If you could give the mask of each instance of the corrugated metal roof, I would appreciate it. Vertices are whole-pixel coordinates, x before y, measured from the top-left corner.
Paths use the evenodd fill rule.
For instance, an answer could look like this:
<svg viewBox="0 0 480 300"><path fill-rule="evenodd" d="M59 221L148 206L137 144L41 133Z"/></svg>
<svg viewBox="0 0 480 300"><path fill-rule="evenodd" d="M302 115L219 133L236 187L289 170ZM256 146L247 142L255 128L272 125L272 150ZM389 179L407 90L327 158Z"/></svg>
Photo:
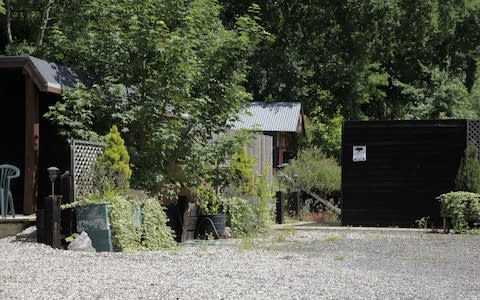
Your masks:
<svg viewBox="0 0 480 300"><path fill-rule="evenodd" d="M239 120L235 122L232 128L234 130L245 129L276 132L304 132L303 119L301 108L301 103L295 102L275 102L271 103L259 102L252 102L250 106L239 113Z"/></svg>
<svg viewBox="0 0 480 300"><path fill-rule="evenodd" d="M59 64L53 63L31 56L0 56L0 68L2 65L9 66L12 64L18 64L18 66L26 64L30 65L37 76L42 82L44 90L56 89L61 90L68 87L69 88L75 87L76 83L81 82L87 85L90 85L95 81L86 74L86 73L74 70L68 67Z"/></svg>

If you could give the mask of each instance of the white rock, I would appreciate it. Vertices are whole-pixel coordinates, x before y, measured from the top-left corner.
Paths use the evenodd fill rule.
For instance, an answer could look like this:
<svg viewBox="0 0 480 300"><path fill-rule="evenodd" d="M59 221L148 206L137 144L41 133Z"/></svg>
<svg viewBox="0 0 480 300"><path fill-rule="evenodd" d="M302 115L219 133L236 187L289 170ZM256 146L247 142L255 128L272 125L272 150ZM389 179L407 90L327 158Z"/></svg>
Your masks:
<svg viewBox="0 0 480 300"><path fill-rule="evenodd" d="M92 242L88 235L85 231L82 231L78 237L68 245L67 249L73 251L94 252L96 252L95 248L93 247Z"/></svg>

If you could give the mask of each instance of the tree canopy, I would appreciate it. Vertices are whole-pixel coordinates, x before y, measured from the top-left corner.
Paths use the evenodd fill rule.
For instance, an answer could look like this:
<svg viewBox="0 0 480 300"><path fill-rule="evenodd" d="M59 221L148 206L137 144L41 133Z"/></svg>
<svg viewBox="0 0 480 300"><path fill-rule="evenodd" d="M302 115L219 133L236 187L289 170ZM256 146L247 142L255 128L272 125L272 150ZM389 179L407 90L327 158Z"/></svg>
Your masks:
<svg viewBox="0 0 480 300"><path fill-rule="evenodd" d="M298 101L303 103L307 126L307 145L320 146L328 155L339 156L342 121L348 120L409 119L478 117L480 109L480 0L439 0L417 1L409 0L275 1L267 0L257 4L251 0L147 0L143 1L123 0L9 0L4 2L0 34L0 54L30 54L86 71L103 81L89 90L82 87L64 94L64 101L53 107L48 117L62 126L66 135L91 137L97 133L105 133L115 123L122 132L131 155L134 171L133 184L153 190L162 190L165 186L178 183L179 178L171 179L169 169L187 178L194 173L201 160L195 149L207 143L208 137L225 129L229 121L246 101ZM71 114L72 109L79 110L82 114Z"/></svg>
<svg viewBox="0 0 480 300"><path fill-rule="evenodd" d="M261 2L261 23L274 38L262 44L250 61L252 67L248 75L247 89L256 101L299 101L303 102L309 125L309 142L324 147L326 152L339 153L338 128L343 120L454 118L478 116L478 92L472 92L479 86L478 68L480 49L480 1L448 1L432 0L419 2L407 0L380 1L376 0L320 1L295 0L291 1L267 1ZM247 10L252 1L248 0L240 1L222 0L224 23L233 28L235 18Z"/></svg>
<svg viewBox="0 0 480 300"><path fill-rule="evenodd" d="M3 51L9 54L30 54L86 71L102 81L92 88L81 87L64 93L63 101L52 107L47 117L61 127L61 131L69 138L92 138L96 133L105 133L114 123L122 131L131 156L134 170L133 185L158 193L179 189L181 181L192 181L202 158L197 156L197 148L206 145L212 134L222 132L245 102L251 98L243 86L246 80L247 60L258 43L268 35L256 22L257 6L252 5L247 13L237 19L235 29L225 29L220 18L221 7L216 1L208 0L179 1L175 0L115 1L96 0L48 1L17 2L12 0L8 8L13 17L10 21L11 29L28 27L29 32L14 31L13 40L5 45ZM49 6L48 26L41 43L37 43L41 33L47 6ZM27 8L37 8L44 14L23 14ZM17 23L19 16L25 17L26 23Z"/></svg>

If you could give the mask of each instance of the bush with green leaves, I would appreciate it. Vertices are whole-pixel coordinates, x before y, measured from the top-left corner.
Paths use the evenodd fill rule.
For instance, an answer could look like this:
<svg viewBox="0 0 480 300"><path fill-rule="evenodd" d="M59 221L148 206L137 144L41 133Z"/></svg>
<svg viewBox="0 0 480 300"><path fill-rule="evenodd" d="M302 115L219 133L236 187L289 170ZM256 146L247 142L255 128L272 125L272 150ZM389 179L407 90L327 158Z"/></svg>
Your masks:
<svg viewBox="0 0 480 300"><path fill-rule="evenodd" d="M224 204L227 217L227 223L230 227L232 231L233 237L240 237L252 235L257 231L256 221L257 217L255 212L252 203L245 199L238 197L229 197L231 198L226 198Z"/></svg>
<svg viewBox="0 0 480 300"><path fill-rule="evenodd" d="M291 176L296 175L298 176L297 181L301 187L314 190L326 197L334 193L340 192L341 188L341 169L335 159L327 157L319 148L309 148L300 150L296 159L289 165L283 171Z"/></svg>
<svg viewBox="0 0 480 300"><path fill-rule="evenodd" d="M456 233L461 233L467 231L469 228L468 223L468 219L475 217L477 218L480 217L480 194L468 192L459 191L457 192L452 192L440 195L437 199L439 199L441 203L443 211L450 217L452 222L452 226Z"/></svg>
<svg viewBox="0 0 480 300"><path fill-rule="evenodd" d="M268 232L273 221L272 213L263 213L266 211L259 210L257 205L250 199L246 199L238 197L229 197L224 200L225 211L227 216L227 224L232 230L233 237L239 237L252 236L254 235Z"/></svg>
<svg viewBox="0 0 480 300"><path fill-rule="evenodd" d="M142 230L143 232L141 245L143 249L152 251L166 249L170 249L175 247L176 243L174 239L174 234L170 227L167 226L168 219L164 210L160 203L157 199L151 198L146 200L142 209L143 225Z"/></svg>
<svg viewBox="0 0 480 300"><path fill-rule="evenodd" d="M222 210L222 204L221 197L217 193L214 188L208 185L204 185L196 188L195 190L195 194L197 198L197 203L203 214L210 215L214 215L220 213Z"/></svg>
<svg viewBox="0 0 480 300"><path fill-rule="evenodd" d="M465 150L465 154L461 161L455 181L455 187L457 191L464 191L476 193L480 193L480 164L478 160L478 148L473 144L468 144Z"/></svg>
<svg viewBox="0 0 480 300"><path fill-rule="evenodd" d="M142 192L130 190L121 194L113 192L106 193L103 198L97 196L87 197L81 201L65 205L62 205L62 209L72 208L83 205L95 204L109 202L109 216L112 233L112 242L115 251L125 251L130 252L144 250L156 250L169 249L175 246L174 233L167 224L168 220L164 208L157 199L150 198Z"/></svg>
<svg viewBox="0 0 480 300"><path fill-rule="evenodd" d="M151 198L144 200L140 199L135 195L130 194L128 197L118 195L110 204L110 219L112 228L113 246L116 251L131 251L148 250L152 251L173 248L176 244L173 231L167 225L168 219L164 210L157 199Z"/></svg>
<svg viewBox="0 0 480 300"><path fill-rule="evenodd" d="M140 249L142 236L142 228L135 223L135 208L141 204L130 201L125 197L120 195L110 202L109 212L112 234L112 242L115 251L135 251Z"/></svg>

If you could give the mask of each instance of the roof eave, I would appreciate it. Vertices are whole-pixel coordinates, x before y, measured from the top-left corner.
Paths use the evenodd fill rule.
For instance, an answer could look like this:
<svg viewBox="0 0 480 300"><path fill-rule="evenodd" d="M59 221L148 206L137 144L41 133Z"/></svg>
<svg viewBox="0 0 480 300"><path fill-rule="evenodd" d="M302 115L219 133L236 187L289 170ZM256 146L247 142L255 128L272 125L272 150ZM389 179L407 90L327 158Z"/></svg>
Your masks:
<svg viewBox="0 0 480 300"><path fill-rule="evenodd" d="M40 74L39 70L35 66L29 57L0 57L1 64L0 65L0 69L19 68L26 74L31 77L37 87L40 91L45 92L56 94L61 94L63 90L59 84L45 81Z"/></svg>

